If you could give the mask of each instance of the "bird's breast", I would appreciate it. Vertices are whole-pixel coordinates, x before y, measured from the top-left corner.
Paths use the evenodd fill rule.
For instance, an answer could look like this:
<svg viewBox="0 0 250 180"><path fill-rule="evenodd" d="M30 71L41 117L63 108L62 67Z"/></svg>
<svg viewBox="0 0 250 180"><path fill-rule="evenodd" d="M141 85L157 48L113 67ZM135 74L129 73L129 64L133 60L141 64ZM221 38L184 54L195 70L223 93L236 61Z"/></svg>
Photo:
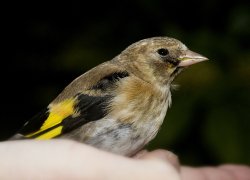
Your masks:
<svg viewBox="0 0 250 180"><path fill-rule="evenodd" d="M155 137L165 117L168 108L171 102L171 95L169 87L158 88L145 83L140 82L135 85L131 83L127 86L122 86L126 89L118 92L124 92L119 94L113 99L112 104L111 111L109 114L111 119L116 119L119 123L124 124L131 124L133 128L134 133L137 134L138 141L143 141L144 146L146 144Z"/></svg>

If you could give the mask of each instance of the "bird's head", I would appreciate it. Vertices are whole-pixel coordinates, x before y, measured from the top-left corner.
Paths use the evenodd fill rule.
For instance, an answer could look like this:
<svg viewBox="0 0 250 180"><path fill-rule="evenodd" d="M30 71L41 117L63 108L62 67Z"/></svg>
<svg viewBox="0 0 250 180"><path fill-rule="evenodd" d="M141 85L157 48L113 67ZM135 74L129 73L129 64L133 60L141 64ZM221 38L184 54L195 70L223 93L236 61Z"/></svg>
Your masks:
<svg viewBox="0 0 250 180"><path fill-rule="evenodd" d="M182 69L193 64L207 60L207 58L199 54L189 50L183 43L173 38L165 37L153 37L155 38L150 38L139 41L131 45L123 51L118 59L130 69L139 77L144 80L151 83L156 84L156 83L161 85L168 84L172 82L176 75L180 73Z"/></svg>

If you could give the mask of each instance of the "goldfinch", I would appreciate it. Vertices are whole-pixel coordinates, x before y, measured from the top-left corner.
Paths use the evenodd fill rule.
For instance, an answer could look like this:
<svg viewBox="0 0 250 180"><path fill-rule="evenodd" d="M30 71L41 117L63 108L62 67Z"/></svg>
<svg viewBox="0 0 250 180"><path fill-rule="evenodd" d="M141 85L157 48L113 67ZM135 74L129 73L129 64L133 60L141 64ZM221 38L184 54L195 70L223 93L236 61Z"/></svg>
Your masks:
<svg viewBox="0 0 250 180"><path fill-rule="evenodd" d="M154 37L139 41L129 46L116 57L97 66L80 76L73 81L48 105L46 109L30 120L26 122L17 134L12 137L12 139L36 139L45 140L55 138L63 138L72 139L95 147L103 150L126 156L131 156L140 150L150 141L155 137L165 117L167 110L171 104L171 94L170 90L171 84L175 77L185 68L190 65L207 60L207 58L201 55L191 51L181 42L173 38L165 37Z"/></svg>

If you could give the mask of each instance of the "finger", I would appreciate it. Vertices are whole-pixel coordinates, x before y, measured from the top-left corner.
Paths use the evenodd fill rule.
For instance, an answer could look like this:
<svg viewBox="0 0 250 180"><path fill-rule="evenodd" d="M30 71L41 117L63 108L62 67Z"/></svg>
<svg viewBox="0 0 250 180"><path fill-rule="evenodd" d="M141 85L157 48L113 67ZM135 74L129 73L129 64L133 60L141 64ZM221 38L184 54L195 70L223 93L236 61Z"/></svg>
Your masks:
<svg viewBox="0 0 250 180"><path fill-rule="evenodd" d="M245 165L237 165L225 164L227 165L223 165L219 166L219 168L220 170L225 172L229 174L231 174L231 176L233 176L235 180L249 180L250 178L250 167Z"/></svg>
<svg viewBox="0 0 250 180"><path fill-rule="evenodd" d="M181 167L181 176L183 180L209 180L207 179L216 180L224 179L229 180L249 180L250 174L250 168L247 166L227 165L221 165L223 166L215 167L203 167L199 168L185 167Z"/></svg>
<svg viewBox="0 0 250 180"><path fill-rule="evenodd" d="M145 157L145 153L146 154L150 151L146 150L142 150L140 151L132 157L135 159L141 159L144 155Z"/></svg>
<svg viewBox="0 0 250 180"><path fill-rule="evenodd" d="M175 169L179 171L180 167L179 161L177 156L173 153L169 151L165 150L157 149L159 150L155 150L151 152L144 152L140 155L140 159L147 159L149 160L154 159L166 162L167 163L169 163L175 167Z"/></svg>

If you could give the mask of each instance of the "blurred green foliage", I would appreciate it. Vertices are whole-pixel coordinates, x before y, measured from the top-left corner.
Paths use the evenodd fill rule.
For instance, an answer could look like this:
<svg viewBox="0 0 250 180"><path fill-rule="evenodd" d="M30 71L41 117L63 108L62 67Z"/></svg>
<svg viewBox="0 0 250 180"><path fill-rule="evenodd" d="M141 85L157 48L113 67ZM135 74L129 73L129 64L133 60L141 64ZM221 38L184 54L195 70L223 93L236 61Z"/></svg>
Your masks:
<svg viewBox="0 0 250 180"><path fill-rule="evenodd" d="M23 2L14 6L8 5L10 12L5 14L6 18L5 27L7 40L6 47L12 52L8 54L9 60L3 72L12 76L4 76L4 92L3 103L5 107L2 111L3 116L1 130L2 139L6 138L18 129L22 123L48 104L66 85L79 75L98 64L112 58L130 44L141 39L154 36L168 36L176 38L182 41L192 50L200 53L210 59L210 61L195 65L184 72L174 81L181 86L178 91L173 91L173 104L167 113L166 120L155 140L149 144L148 149L165 148L177 153L183 163L193 165L229 163L241 163L250 164L250 112L250 50L250 19L249 2L228 2L207 0L199 3L190 1L181 3L171 1L153 0L136 0L131 2L127 1L111 2L92 2L88 5L78 2L67 4L31 4L27 7Z"/></svg>

